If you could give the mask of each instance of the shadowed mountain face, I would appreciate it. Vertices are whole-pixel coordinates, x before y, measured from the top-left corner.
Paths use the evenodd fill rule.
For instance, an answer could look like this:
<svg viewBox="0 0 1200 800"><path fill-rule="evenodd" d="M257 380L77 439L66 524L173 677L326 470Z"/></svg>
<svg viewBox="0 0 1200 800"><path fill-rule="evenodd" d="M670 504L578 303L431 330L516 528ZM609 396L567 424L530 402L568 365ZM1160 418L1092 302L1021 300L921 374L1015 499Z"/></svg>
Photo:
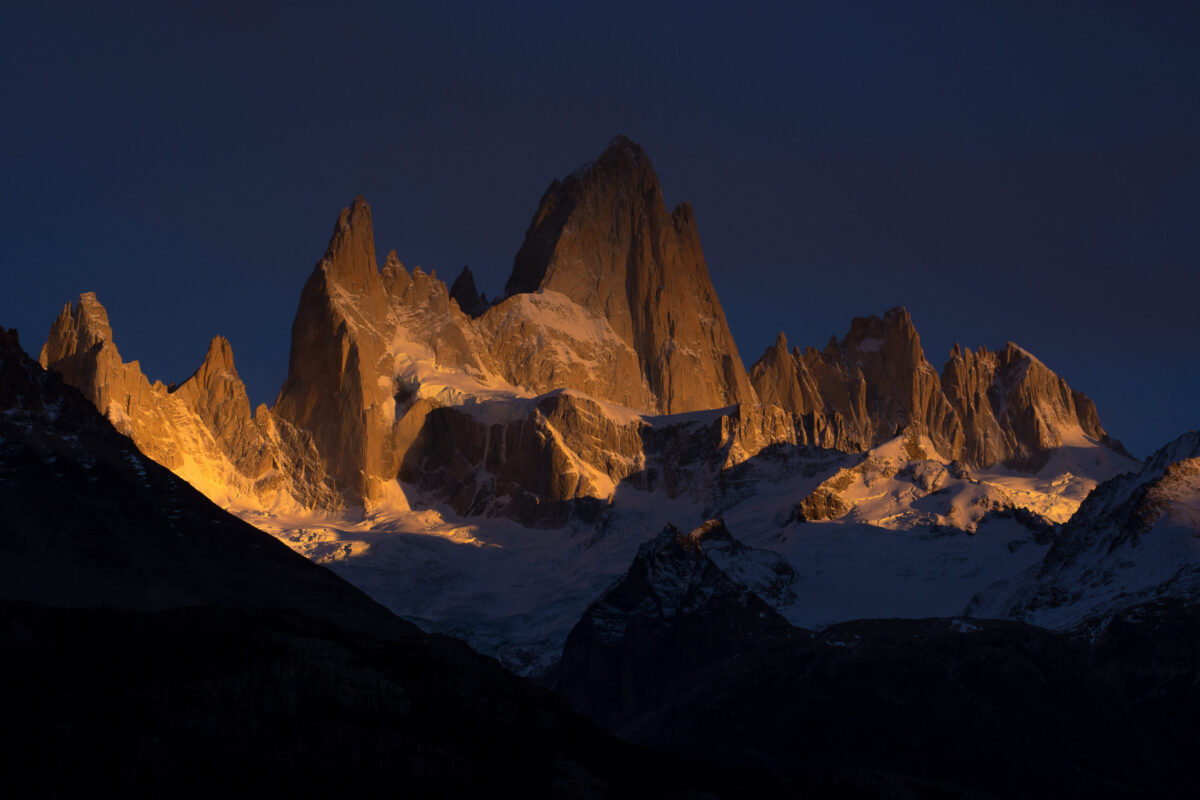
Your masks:
<svg viewBox="0 0 1200 800"><path fill-rule="evenodd" d="M450 296L464 312L473 317L477 317L484 313L489 306L486 295L478 291L473 275L468 266L464 266L463 270L450 287Z"/></svg>
<svg viewBox="0 0 1200 800"><path fill-rule="evenodd" d="M1016 622L988 620L865 620L839 624L817 632L790 626L735 574L752 575L753 549L742 547L716 519L687 535L670 528L640 550L627 573L591 605L566 642L558 685L576 709L631 740L723 763L786 771L824 767L855 772L875 771L935 782L950 797L969 790L1007 796L1057 793L1131 795L1180 791L1193 783L1190 749L1200 742L1197 651L1200 611L1175 600L1134 607L1065 636Z"/></svg>
<svg viewBox="0 0 1200 800"><path fill-rule="evenodd" d="M721 522L715 521L687 535L671 526L641 547L627 574L590 608L569 635L560 668L559 686L574 708L611 729L618 729L677 690L684 675L697 673L740 648L740 643L772 637L787 638L791 626L769 605L743 585L729 578L703 550L715 540L733 541Z"/></svg>

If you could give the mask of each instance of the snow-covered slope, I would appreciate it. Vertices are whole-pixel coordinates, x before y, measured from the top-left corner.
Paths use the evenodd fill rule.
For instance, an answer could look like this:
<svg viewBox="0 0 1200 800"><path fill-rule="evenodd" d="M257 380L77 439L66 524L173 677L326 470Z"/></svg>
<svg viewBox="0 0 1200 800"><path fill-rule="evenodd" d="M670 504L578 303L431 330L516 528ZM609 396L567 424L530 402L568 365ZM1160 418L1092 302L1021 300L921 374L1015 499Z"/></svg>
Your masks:
<svg viewBox="0 0 1200 800"><path fill-rule="evenodd" d="M927 525L971 531L988 512L1008 508L1022 508L1056 523L1065 522L1091 490L1101 481L1139 467L1134 459L1116 453L1077 429L1067 433L1069 444L1054 452L1037 472L1023 472L998 466L983 470L970 470L959 462L944 460L926 437L908 433L869 450L858 460L842 468L816 487L789 512L789 521L797 522L839 519L893 529Z"/></svg>
<svg viewBox="0 0 1200 800"><path fill-rule="evenodd" d="M1192 598L1200 594L1200 434L1191 431L1153 454L1139 471L1121 475L1096 488L1062 530L1044 560L1013 579L1000 582L973 599L968 612L979 617L1014 617L1052 628L1070 628L1087 618L1106 614L1160 597Z"/></svg>
<svg viewBox="0 0 1200 800"><path fill-rule="evenodd" d="M558 529L531 529L503 517L464 516L407 484L410 510L379 509L363 518L342 514L316 518L241 511L244 518L357 585L388 608L428 629L453 634L525 675L546 675L556 663L567 635L589 604L628 569L639 548L670 524L688 530L720 515L738 543L717 536L704 538L704 552L728 574L755 591L791 623L811 628L859 618L952 616L984 588L1041 562L1051 544L1053 523L1016 505L990 501L985 507L961 503L979 478L956 478L931 459L904 460L902 441L890 443L869 455L878 463L890 460L896 473L882 480L905 490L876 501L878 513L798 523L793 515L796 506L839 473L866 460L861 456L780 444L730 468L719 459L689 462L681 455L682 443L703 441L721 416L688 414L668 425L669 417L653 418L652 430L674 431L676 476L654 482L621 482L596 520L573 519ZM1003 491L1009 480L1020 481L1026 500L1066 508L1072 498L1057 494L1070 480L1001 475L988 477ZM938 496L941 485L924 480L931 469L954 490ZM938 504L909 514L899 510L921 501Z"/></svg>

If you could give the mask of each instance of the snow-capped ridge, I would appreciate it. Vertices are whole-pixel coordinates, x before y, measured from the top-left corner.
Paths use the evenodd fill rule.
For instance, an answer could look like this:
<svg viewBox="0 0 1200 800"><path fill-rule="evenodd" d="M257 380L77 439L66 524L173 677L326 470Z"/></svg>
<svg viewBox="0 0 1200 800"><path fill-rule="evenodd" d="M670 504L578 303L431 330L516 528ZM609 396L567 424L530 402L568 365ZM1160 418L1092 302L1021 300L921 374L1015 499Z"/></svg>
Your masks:
<svg viewBox="0 0 1200 800"><path fill-rule="evenodd" d="M977 616L1009 616L1052 628L1070 628L1086 620L1162 597L1189 598L1200 596L1200 434L1189 432L1155 452L1140 470L1115 477L1094 489L1061 531L1042 562L1014 578L992 586L973 600L968 611Z"/></svg>

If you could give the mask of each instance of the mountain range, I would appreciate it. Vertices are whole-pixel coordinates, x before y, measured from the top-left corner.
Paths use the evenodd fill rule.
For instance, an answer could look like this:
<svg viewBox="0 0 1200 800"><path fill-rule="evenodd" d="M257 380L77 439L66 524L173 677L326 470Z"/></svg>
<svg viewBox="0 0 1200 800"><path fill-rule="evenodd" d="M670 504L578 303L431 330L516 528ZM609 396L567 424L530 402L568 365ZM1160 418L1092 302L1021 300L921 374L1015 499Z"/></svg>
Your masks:
<svg viewBox="0 0 1200 800"><path fill-rule="evenodd" d="M1159 735L1133 670L1139 623L1190 627L1200 572L1200 446L1193 431L1140 462L1104 429L1094 403L1020 345L952 349L940 371L927 359L913 320L903 307L857 319L823 347L790 347L784 332L747 369L709 277L692 207L667 208L650 159L636 143L617 136L597 159L549 186L533 216L502 295L488 301L466 268L451 285L390 253L377 259L370 206L359 196L337 218L328 247L303 285L293 326L288 372L274 405L252 409L228 341L216 334L196 373L176 385L153 381L119 354L108 313L91 292L64 306L33 366L13 355L4 363L91 404L108 463L146 478L136 500L160 509L151 528L204 525L242 531L227 546L192 529L178 535L205 540L196 575L213 574L212 586L248 587L265 568L293 607L320 618L323 608L359 603L385 628L398 614L427 632L450 634L517 673L561 690L576 711L642 745L727 760L729 768L785 772L823 752L860 776L863 768L1007 793L1049 774L1061 790L1154 789L1184 781L1174 760L1153 763L1126 751ZM219 593L183 594L173 580L157 591L153 576L177 568L149 560L137 575L91 571L83 531L46 525L30 510L18 526L26 537L67 537L44 556L9 560L14 600L64 606L110 601L149 614L187 602L225 605ZM850 677L904 662L928 667L899 671L932 699L917 728L938 747L894 750L843 725L824 751L800 720L826 720L841 706L873 720L885 697L866 710ZM942 715L1027 765L1007 779L974 780L993 760L968 759L941 771L935 762L962 747L927 715ZM328 575L321 590L305 590L318 573L280 546L270 568L231 555L260 530L336 573L381 606ZM72 495L61 515L85 519L84 506L115 502L103 491L79 492L50 481L37 485L41 504ZM1038 694L1018 696L1009 672L980 662L973 649L1022 654L1016 669L1040 676ZM53 425L55 403L9 387L6 407ZM721 738L736 698L749 698L753 724ZM1185 682L1188 651L1161 646L1154 657ZM788 695L787 675L821 683L829 691ZM1058 720L1031 741L1033 712ZM1197 730L1173 715L1167 728L1193 741ZM949 685L942 670L985 670ZM122 546L158 553L151 534ZM1016 701L1026 715L1018 724L999 710ZM54 564L62 556L84 577L69 579ZM91 467L75 467L71 480L90 487ZM97 461L85 447L71 463ZM1072 754L1047 755L1065 741Z"/></svg>

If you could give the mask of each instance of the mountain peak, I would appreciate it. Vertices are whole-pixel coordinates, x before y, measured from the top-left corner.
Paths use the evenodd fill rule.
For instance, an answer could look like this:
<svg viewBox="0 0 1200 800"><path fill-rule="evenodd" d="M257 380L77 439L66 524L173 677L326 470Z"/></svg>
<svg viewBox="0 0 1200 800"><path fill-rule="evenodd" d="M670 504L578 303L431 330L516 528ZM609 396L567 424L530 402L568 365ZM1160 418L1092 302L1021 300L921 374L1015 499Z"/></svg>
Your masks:
<svg viewBox="0 0 1200 800"><path fill-rule="evenodd" d="M650 160L643 148L625 135L621 134L613 138L597 160L591 164L587 171L592 172L598 171L611 173L632 172L644 167L652 169Z"/></svg>
<svg viewBox="0 0 1200 800"><path fill-rule="evenodd" d="M1045 366L1040 360L1029 351L1018 344L1008 340L1000 352L1001 362L1006 365L1011 365L1018 362L1029 362L1041 366Z"/></svg>
<svg viewBox="0 0 1200 800"><path fill-rule="evenodd" d="M327 277L354 295L371 291L380 280L375 254L371 210L365 199L360 195L355 197L351 205L341 210L327 249L319 265Z"/></svg>
<svg viewBox="0 0 1200 800"><path fill-rule="evenodd" d="M735 541L722 518L718 517L706 521L690 532L689 536L692 540L700 543L723 542Z"/></svg>
<svg viewBox="0 0 1200 800"><path fill-rule="evenodd" d="M642 147L624 134L619 134L608 143L604 150L595 160L587 162L566 177L562 183L579 182L606 182L613 179L622 180L632 184L635 177L643 171L648 171L656 187L657 181L650 159Z"/></svg>
<svg viewBox="0 0 1200 800"><path fill-rule="evenodd" d="M601 320L638 356L643 378L658 401L654 413L676 413L756 401L710 279L690 207L683 206L673 214L667 210L650 160L640 146L623 136L616 137L595 161L548 187L533 218L506 285L507 295L545 291L556 291Z"/></svg>
<svg viewBox="0 0 1200 800"><path fill-rule="evenodd" d="M203 363L229 371L234 369L233 355L230 342L223 336L217 334L211 341Z"/></svg>
<svg viewBox="0 0 1200 800"><path fill-rule="evenodd" d="M101 345L112 347L112 328L106 311L94 292L84 292L75 303L67 303L52 326L47 340L39 356L39 363L44 367Z"/></svg>
<svg viewBox="0 0 1200 800"><path fill-rule="evenodd" d="M95 292L85 292L80 295L73 311L77 326L80 330L90 332L96 341L112 341L112 330L108 314L105 308L99 301Z"/></svg>
<svg viewBox="0 0 1200 800"><path fill-rule="evenodd" d="M904 307L895 307L885 312L882 316L874 315L863 317L856 317L852 320L850 332L839 344L845 349L864 339L881 339L897 333L903 337L912 338L917 336L915 326L909 313Z"/></svg>
<svg viewBox="0 0 1200 800"><path fill-rule="evenodd" d="M645 151L639 144L623 133L619 133L609 143L605 152L606 154L612 151L619 151L627 153L637 157L645 156Z"/></svg>
<svg viewBox="0 0 1200 800"><path fill-rule="evenodd" d="M20 346L18 332L16 328L10 329L0 326L0 350L14 352L24 352Z"/></svg>
<svg viewBox="0 0 1200 800"><path fill-rule="evenodd" d="M475 317L483 313L488 307L486 301L478 291L473 275L468 266L464 265L463 270L454 281L449 291L449 296L458 303L460 310L469 315Z"/></svg>

